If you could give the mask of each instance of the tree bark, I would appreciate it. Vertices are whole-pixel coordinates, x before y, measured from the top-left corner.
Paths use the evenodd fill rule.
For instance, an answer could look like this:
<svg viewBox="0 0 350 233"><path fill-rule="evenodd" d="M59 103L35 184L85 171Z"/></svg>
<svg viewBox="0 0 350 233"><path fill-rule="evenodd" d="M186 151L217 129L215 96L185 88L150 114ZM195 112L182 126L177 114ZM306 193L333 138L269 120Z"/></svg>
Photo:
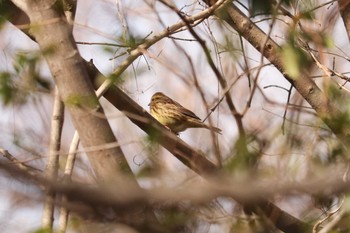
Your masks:
<svg viewBox="0 0 350 233"><path fill-rule="evenodd" d="M349 145L350 133L350 124L339 124L339 119L344 120L344 114L338 108L321 90L309 76L307 72L302 73L299 78L291 78L286 71L283 65L283 60L279 53L280 47L276 42L269 37L233 4L229 4L219 12L216 14L219 18L225 21L244 38L278 69L282 74L304 98L316 112L318 116L331 130L340 140L348 151L349 150L350 144ZM216 0L202 0L209 6L218 1ZM312 66L308 69L311 70Z"/></svg>
<svg viewBox="0 0 350 233"><path fill-rule="evenodd" d="M347 32L348 38L350 41L350 1L348 0L338 0L339 10L341 15Z"/></svg>
<svg viewBox="0 0 350 233"><path fill-rule="evenodd" d="M113 85L104 95L115 107L124 112L129 119L150 135L158 134L159 142L185 164L202 176L217 174L219 170L215 165L208 160L200 153L194 150L180 139L176 137L166 130L156 121L141 107L136 103L122 91ZM264 213L275 223L277 227L286 232L307 232L309 225L304 223L285 212L272 203L267 201L263 201L251 210L259 212L261 208L264 209ZM90 76L94 81L96 90L104 80L94 66L90 67Z"/></svg>
<svg viewBox="0 0 350 233"><path fill-rule="evenodd" d="M99 181L104 182L116 181L118 179L124 179L126 174L130 176L131 170L120 147L103 148L110 143L116 143L117 141L110 127L96 96L92 85L88 77L84 61L79 54L69 25L65 18L64 14L56 4L56 1L48 0L32 0L26 1L14 0L13 2L25 12L29 17L31 25L30 31L39 45L42 52L46 59L59 91L61 98L71 115L74 124L80 136L82 144L86 148L99 146L101 149L87 152L88 158ZM129 180L134 180L129 184L136 183L135 178Z"/></svg>
<svg viewBox="0 0 350 233"><path fill-rule="evenodd" d="M129 119L143 130L150 135L159 134L156 136L159 143L187 166L210 182L214 176L214 183L217 178L223 175L219 168L205 157L201 152L194 150L187 144L163 127L141 107L116 86L110 86L112 87L105 92L104 97L119 110L124 112ZM272 223L281 230L285 232L295 233L296 232L308 232L312 227L308 224L303 222L284 211L266 199L259 202L249 204L249 209L253 212L259 215L262 211ZM92 63L89 63L89 70L90 78L92 79L96 89L98 89L105 79L98 70L94 67ZM245 204L235 197L232 197L241 204Z"/></svg>

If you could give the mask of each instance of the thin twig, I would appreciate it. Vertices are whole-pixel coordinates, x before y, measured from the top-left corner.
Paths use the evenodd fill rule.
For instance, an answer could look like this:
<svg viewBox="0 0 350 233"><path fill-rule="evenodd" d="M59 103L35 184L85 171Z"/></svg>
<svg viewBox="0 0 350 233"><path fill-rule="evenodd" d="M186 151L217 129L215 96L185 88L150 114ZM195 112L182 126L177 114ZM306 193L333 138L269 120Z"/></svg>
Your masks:
<svg viewBox="0 0 350 233"><path fill-rule="evenodd" d="M79 144L80 139L77 131L76 130L70 145L68 157L66 163L64 174L64 183L70 183L71 178L73 170L76 157L76 155ZM59 227L58 232L61 233L65 233L67 228L68 221L69 211L65 206L61 206L60 208L59 219ZM62 203L66 202L67 201L67 197L63 195L62 198Z"/></svg>
<svg viewBox="0 0 350 233"><path fill-rule="evenodd" d="M287 101L285 106L285 110L283 116L282 129L282 133L284 136L285 132L285 127L286 117L288 109L288 107L290 100L291 94L293 87L293 85L291 85L289 90L288 91Z"/></svg>
<svg viewBox="0 0 350 233"><path fill-rule="evenodd" d="M188 17L187 17L173 5L166 1L162 0L160 0L164 5L168 7L176 13L186 25L186 26L193 37L195 38L202 48L207 59L209 65L211 69L212 69L218 80L223 89L227 88L227 83L225 79L222 75L221 73L215 65L215 64L210 54L210 50L209 49L206 45L204 40L195 32ZM240 136L244 141L245 135L246 137L245 131L242 120L242 116L237 110L235 106L229 93L227 92L225 97L230 110L235 120L240 134ZM217 3L220 2L219 0ZM226 1L223 2L226 3Z"/></svg>
<svg viewBox="0 0 350 233"><path fill-rule="evenodd" d="M188 61L190 64L192 75L194 79L195 86L196 86L200 94L202 101L204 104L207 112L209 111L209 107L206 100L204 93L204 91L200 87L198 81L198 80L194 67L194 65L191 58L190 57L183 48L177 45L177 48L181 50L186 57ZM217 134L212 131L210 131L214 147L216 159L217 159L218 166L221 167L222 165L222 157L218 142L217 138ZM212 126L213 124L212 120L213 119L209 118L209 125ZM208 117L204 119L206 119L207 119L212 111L208 114ZM203 121L204 122L206 120L203 120Z"/></svg>
<svg viewBox="0 0 350 233"><path fill-rule="evenodd" d="M331 229L335 226L345 213L344 208L342 209L344 203L345 197L343 197L342 201L338 208L337 208L333 211L327 214L327 216L316 223L313 228L313 233L316 233L319 226L334 215L338 213L339 214L322 229L318 232L321 233L325 233L330 232Z"/></svg>
<svg viewBox="0 0 350 233"><path fill-rule="evenodd" d="M64 119L64 105L60 98L58 89L56 86L55 91L55 97L52 116L51 125L50 143L49 148L49 153L47 165L44 174L49 178L47 179L56 180L57 178L58 171L59 165L59 153L61 142L61 138L62 130ZM42 227L45 229L52 229L53 225L54 204L55 194L50 189L46 189L46 193L44 203L42 219Z"/></svg>
<svg viewBox="0 0 350 233"><path fill-rule="evenodd" d="M162 39L167 37L175 33L180 29L187 25L186 23L181 21L181 22L175 24L167 28L150 39L141 44L131 51L129 57L122 62L118 68L114 70L113 74L118 77L129 67L132 62L133 62L141 55L150 47ZM191 22L195 22L198 20L202 20L203 18L207 18L213 14L216 10L228 0L220 0L214 4L210 7L195 15L187 18ZM98 98L102 96L114 83L114 79L107 79L98 89L96 93Z"/></svg>
<svg viewBox="0 0 350 233"><path fill-rule="evenodd" d="M25 162L20 161L11 154L6 150L4 148L0 148L0 154L4 157L11 161L16 167L23 171L25 171L29 173L33 176L37 176L38 174L42 172L41 170L26 164L25 163Z"/></svg>

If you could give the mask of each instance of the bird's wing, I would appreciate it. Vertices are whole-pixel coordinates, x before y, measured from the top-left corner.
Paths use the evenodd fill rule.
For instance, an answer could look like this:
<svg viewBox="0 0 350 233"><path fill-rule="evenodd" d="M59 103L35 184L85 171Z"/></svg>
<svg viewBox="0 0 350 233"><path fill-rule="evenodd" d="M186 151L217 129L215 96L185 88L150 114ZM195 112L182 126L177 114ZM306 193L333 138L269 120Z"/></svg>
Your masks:
<svg viewBox="0 0 350 233"><path fill-rule="evenodd" d="M189 110L183 107L181 108L181 112L185 115L199 120L200 122L201 120L196 114Z"/></svg>
<svg viewBox="0 0 350 233"><path fill-rule="evenodd" d="M174 100L170 99L172 98L168 98L164 101L167 103L176 105L181 112L183 114L187 116L195 119L201 121L201 120L196 114L184 107L179 103Z"/></svg>

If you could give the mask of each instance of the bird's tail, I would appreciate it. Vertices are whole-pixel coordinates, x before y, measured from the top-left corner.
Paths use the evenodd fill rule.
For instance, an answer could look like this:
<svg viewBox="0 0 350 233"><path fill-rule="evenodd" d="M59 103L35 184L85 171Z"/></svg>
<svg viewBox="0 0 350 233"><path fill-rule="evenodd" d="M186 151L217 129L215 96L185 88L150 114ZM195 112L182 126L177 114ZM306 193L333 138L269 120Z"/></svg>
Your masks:
<svg viewBox="0 0 350 233"><path fill-rule="evenodd" d="M208 125L205 125L205 129L206 128L215 132L215 133L222 134L221 132L223 131L221 129L216 127L212 127Z"/></svg>
<svg viewBox="0 0 350 233"><path fill-rule="evenodd" d="M213 127L202 122L197 119L193 120L190 120L186 123L189 123L188 128L204 128L214 131L216 133L221 134L222 129L213 126Z"/></svg>
<svg viewBox="0 0 350 233"><path fill-rule="evenodd" d="M214 131L215 133L222 134L221 132L223 131L219 128L215 127L210 127L209 129Z"/></svg>

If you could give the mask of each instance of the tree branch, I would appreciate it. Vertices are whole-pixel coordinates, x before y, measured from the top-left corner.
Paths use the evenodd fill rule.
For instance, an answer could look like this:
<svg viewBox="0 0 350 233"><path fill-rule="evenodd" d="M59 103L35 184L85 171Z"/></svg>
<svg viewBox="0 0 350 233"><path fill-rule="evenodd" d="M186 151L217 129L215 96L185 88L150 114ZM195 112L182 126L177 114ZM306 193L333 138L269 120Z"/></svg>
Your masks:
<svg viewBox="0 0 350 233"><path fill-rule="evenodd" d="M285 70L283 64L283 60L278 52L280 49L279 45L269 37L246 16L234 5L230 4L223 10L217 14L218 17L224 20L260 52L262 52L263 56L269 60L297 90L312 107L316 111L318 115L327 125L338 138L346 145L348 144L350 136L350 125L344 123L345 127L339 127L339 123L335 120L341 116L342 116L342 112L338 109L320 89L310 77L305 73L299 77L294 79L289 76ZM205 3L209 5L215 4L216 0L204 0Z"/></svg>
<svg viewBox="0 0 350 233"><path fill-rule="evenodd" d="M31 30L43 53L46 59L56 83L62 100L65 104L72 116L73 122L80 135L82 143L84 147L99 146L113 142L117 142L106 118L97 116L96 113L103 114L103 110L99 103L89 79L83 59L80 56L73 38L71 28L66 19L63 12L59 12L53 1L46 0L36 1L25 1L24 7L22 1L18 0L14 0L14 4L19 4L30 18L31 25L36 27ZM128 179L136 185L135 179L131 176L132 172L126 161L123 153L120 147L115 147L97 151L93 151L87 152L90 162L99 180L103 182L115 181L119 179ZM129 178L124 177L129 175Z"/></svg>
<svg viewBox="0 0 350 233"><path fill-rule="evenodd" d="M150 135L157 135L156 137L159 143L187 166L197 173L211 182L213 177L220 176L222 172L218 167L208 160L206 158L202 153L194 150L187 144L170 132L120 89L116 86L112 86L105 92L104 97L119 110L123 112L131 121L143 130ZM272 203L263 198L257 203L252 204L250 208L253 212L260 213L262 209L266 216L280 229L287 232L304 232L312 227L282 210ZM89 66L89 73L96 89L103 83L105 79L102 74L98 71L94 65L90 61ZM236 199L239 203L243 204L246 202Z"/></svg>
<svg viewBox="0 0 350 233"><path fill-rule="evenodd" d="M60 98L57 87L55 89L55 96L52 116L51 123L51 129L50 140L48 161L44 173L48 178L56 181L59 167L59 153L61 144L61 140L62 130L64 119L64 105ZM54 206L55 193L48 189L47 188L45 197L44 204L42 219L42 227L45 229L52 229L53 224Z"/></svg>

